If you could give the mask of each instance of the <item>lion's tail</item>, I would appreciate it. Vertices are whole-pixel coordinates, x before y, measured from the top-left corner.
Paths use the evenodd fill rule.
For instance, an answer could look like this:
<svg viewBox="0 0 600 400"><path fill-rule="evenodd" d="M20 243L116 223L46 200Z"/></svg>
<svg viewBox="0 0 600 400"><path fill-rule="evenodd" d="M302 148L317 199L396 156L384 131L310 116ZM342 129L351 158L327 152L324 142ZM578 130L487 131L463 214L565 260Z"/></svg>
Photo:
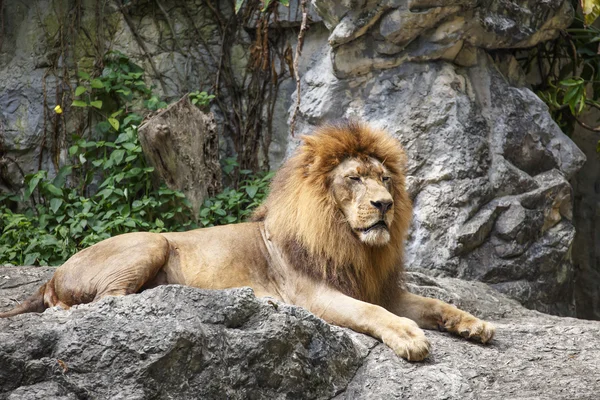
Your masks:
<svg viewBox="0 0 600 400"><path fill-rule="evenodd" d="M14 316L20 314L30 312L43 312L47 308L44 303L44 296L46 288L48 282L40 287L37 292L28 298L11 310L6 312L0 313L0 318L5 318Z"/></svg>

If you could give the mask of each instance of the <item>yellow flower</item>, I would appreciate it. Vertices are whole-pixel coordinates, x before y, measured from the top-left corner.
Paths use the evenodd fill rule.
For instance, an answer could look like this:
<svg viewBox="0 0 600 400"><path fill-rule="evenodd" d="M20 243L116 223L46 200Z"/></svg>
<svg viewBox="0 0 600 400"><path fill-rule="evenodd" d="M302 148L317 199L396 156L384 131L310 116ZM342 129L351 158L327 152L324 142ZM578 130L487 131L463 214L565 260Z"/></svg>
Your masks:
<svg viewBox="0 0 600 400"><path fill-rule="evenodd" d="M60 114L63 112L63 111L60 105L56 105L54 109L55 113Z"/></svg>

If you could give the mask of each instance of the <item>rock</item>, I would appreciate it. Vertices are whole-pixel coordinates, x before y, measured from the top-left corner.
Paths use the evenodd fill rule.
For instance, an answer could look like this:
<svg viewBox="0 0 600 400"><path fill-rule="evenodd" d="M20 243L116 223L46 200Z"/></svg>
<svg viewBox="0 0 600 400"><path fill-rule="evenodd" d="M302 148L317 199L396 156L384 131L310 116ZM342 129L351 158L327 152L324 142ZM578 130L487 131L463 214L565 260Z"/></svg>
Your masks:
<svg viewBox="0 0 600 400"><path fill-rule="evenodd" d="M249 288L224 291L209 291L180 286L165 286L137 295L107 298L96 303L74 307L70 310L50 309L42 314L28 314L0 321L0 365L0 398L27 399L48 395L54 398L82 397L122 399L173 398L330 398L343 389L356 370L360 361L359 352L348 335L330 326L302 309L266 300L257 300Z"/></svg>
<svg viewBox="0 0 600 400"><path fill-rule="evenodd" d="M319 123L355 115L389 130L403 141L410 159L408 180L415 207L414 222L407 250L407 267L414 271L486 281L532 308L562 315L575 315L576 309L589 310L587 301L600 304L593 256L579 263L582 271L591 271L578 280L584 292L574 300L574 269L570 253L574 233L570 181L584 162L584 155L550 118L547 108L526 86L515 58L508 55L489 56L488 50L530 47L555 36L559 30L568 26L572 18L571 3L565 0L532 1L475 0L314 0L309 11L312 24L307 34L299 68L302 77L301 106L295 137L288 137L286 121L295 102L295 85L279 61L273 64L280 74L273 109L273 129L267 156L271 167L277 167L282 158L293 151L301 135L309 133ZM214 79L221 49L218 22L205 2L193 0L177 1L160 1L168 17L153 3L140 2L125 8L150 53L146 55L118 8L107 7L107 35L116 48L144 66L150 77L162 76L158 91L170 97L209 86ZM41 6L29 8L18 2L6 7L7 34L0 55L0 80L6 84L0 90L0 131L4 133L0 151L21 163L25 173L36 170L40 156L42 167L54 171L53 161L65 154L65 147L56 154L41 150L44 108L39 104L45 75L47 88L57 86L52 75L46 76L47 68L58 68L57 43L47 38L38 20L50 25L55 19L47 0L40 0ZM299 19L298 2L293 0L289 9L279 6L276 14L282 25L281 39L289 40L288 55L292 53ZM242 29L239 40L231 47L232 76L240 78L246 70L250 36ZM18 186L22 178L13 162L0 159L0 188ZM93 43L79 34L78 61L88 64ZM96 8L84 1L81 22L94 32ZM592 200L579 220L588 238L595 231L585 223L595 216ZM232 138L223 138L222 147L233 148ZM216 2L228 16L231 11L224 2ZM577 253L593 255L592 244Z"/></svg>
<svg viewBox="0 0 600 400"><path fill-rule="evenodd" d="M413 222L406 249L406 265L409 270L487 282L531 308L560 315L575 315L573 288L574 270L570 255L573 236L571 188L568 181L583 164L585 156L552 120L544 103L527 88L514 86L495 67L493 60L483 50L478 50L476 63L467 69L445 61L422 63L407 62L381 71L372 71L365 63L366 76L339 76L335 67L335 56L316 61L303 77L302 100L296 136L309 133L320 123L340 118L357 117L385 129L398 137L405 147L408 157L408 186L414 205ZM362 49L361 38L344 45ZM298 142L296 138L290 138L290 153Z"/></svg>
<svg viewBox="0 0 600 400"><path fill-rule="evenodd" d="M449 60L461 59L461 64L470 64L468 60L473 47L485 49L522 48L531 47L540 42L551 39L570 24L573 16L570 2L563 0L543 1L521 0L509 3L498 0L479 2L471 0L407 1L388 0L384 1L358 1L354 2L325 0L315 0L315 8L331 32L328 43L332 46L332 65L337 77L341 78L363 74L375 69L390 68L408 61Z"/></svg>
<svg viewBox="0 0 600 400"><path fill-rule="evenodd" d="M410 273L408 286L413 292L443 299L497 324L497 336L489 346L479 345L441 332L427 331L433 354L423 363L411 363L397 357L390 349L373 338L327 324L303 309L264 299L256 299L249 288L215 291L176 286L164 286L126 297L108 297L96 303L77 306L68 311L55 308L40 314L25 314L0 321L0 399L29 399L36 398L75 399L82 398L141 399L198 398L269 399L273 398L342 399L400 397L410 399L495 399L516 398L595 399L600 386L596 369L600 354L600 323L555 317L528 310L482 283ZM23 296L14 292L16 287L51 275L51 269L0 267L0 277L10 276L0 285L0 300L7 297L6 287L12 287L9 296Z"/></svg>

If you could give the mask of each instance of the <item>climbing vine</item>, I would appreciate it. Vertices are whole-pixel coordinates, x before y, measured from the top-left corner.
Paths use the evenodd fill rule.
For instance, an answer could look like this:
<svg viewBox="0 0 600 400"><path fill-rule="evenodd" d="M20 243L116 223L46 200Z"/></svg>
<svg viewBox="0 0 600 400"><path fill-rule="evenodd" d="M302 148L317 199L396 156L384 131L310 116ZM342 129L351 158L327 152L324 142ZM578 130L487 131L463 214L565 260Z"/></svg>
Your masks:
<svg viewBox="0 0 600 400"><path fill-rule="evenodd" d="M546 102L554 119L567 134L571 134L576 125L595 132L600 132L600 125L590 125L582 120L582 115L593 109L600 110L600 29L592 25L600 13L600 0L572 0L573 6L577 11L572 25L554 40L541 43L520 59L521 64L528 73L534 71L540 78L539 82L534 84L533 88L542 100Z"/></svg>

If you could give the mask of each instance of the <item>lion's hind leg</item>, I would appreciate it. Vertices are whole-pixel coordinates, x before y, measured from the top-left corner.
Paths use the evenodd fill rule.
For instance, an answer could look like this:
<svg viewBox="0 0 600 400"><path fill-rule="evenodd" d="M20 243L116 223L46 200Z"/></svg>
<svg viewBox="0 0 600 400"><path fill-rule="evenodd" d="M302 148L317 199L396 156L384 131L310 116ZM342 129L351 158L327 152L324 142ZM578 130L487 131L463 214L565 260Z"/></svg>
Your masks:
<svg viewBox="0 0 600 400"><path fill-rule="evenodd" d="M494 338L495 328L492 324L477 318L471 314L439 300L416 295L403 291L398 301L392 307L391 311L400 316L411 319L424 329L448 331L479 342L486 343Z"/></svg>
<svg viewBox="0 0 600 400"><path fill-rule="evenodd" d="M95 301L110 295L124 295L136 293L146 284L154 279L165 264L169 255L169 242L161 234L147 233L130 233L107 239L76 254L57 270L53 278L55 297L55 304L67 306Z"/></svg>

